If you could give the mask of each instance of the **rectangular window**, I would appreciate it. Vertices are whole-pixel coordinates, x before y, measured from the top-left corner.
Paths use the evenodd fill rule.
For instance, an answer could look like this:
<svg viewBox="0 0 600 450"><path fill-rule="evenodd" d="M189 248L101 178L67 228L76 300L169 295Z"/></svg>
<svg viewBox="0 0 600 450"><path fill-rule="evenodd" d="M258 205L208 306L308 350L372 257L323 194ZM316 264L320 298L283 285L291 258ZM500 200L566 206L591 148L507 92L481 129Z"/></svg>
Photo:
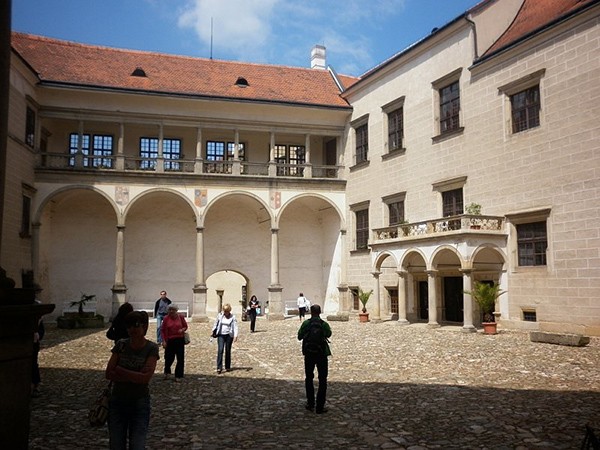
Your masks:
<svg viewBox="0 0 600 450"><path fill-rule="evenodd" d="M140 169L149 170L155 170L158 156L159 140L158 138L141 137L140 140L140 149L139 153L140 157ZM179 162L175 161L181 159L181 139L163 138L163 149L162 153L164 161L164 171L179 171L181 167Z"/></svg>
<svg viewBox="0 0 600 450"><path fill-rule="evenodd" d="M532 223L516 224L517 233L519 266L546 266L547 236L546 221Z"/></svg>
<svg viewBox="0 0 600 450"><path fill-rule="evenodd" d="M26 195L22 195L22 215L20 235L23 238L31 236L30 230L31 212L31 198Z"/></svg>
<svg viewBox="0 0 600 450"><path fill-rule="evenodd" d="M537 315L535 310L523 310L523 320L526 321L533 322L537 322Z"/></svg>
<svg viewBox="0 0 600 450"><path fill-rule="evenodd" d="M356 163L366 162L368 157L368 123L360 126L355 129L356 139Z"/></svg>
<svg viewBox="0 0 600 450"><path fill-rule="evenodd" d="M25 138L25 142L29 147L34 148L35 142L35 130L36 116L35 111L31 108L27 106L26 113L26 123Z"/></svg>
<svg viewBox="0 0 600 450"><path fill-rule="evenodd" d="M83 134L81 136L82 140L81 151L84 156L83 161L83 167L94 167L113 168L113 136L107 135L97 135ZM71 133L69 139L69 151L71 155L77 155L79 147L79 133ZM75 167L75 157L70 157L69 164L71 167Z"/></svg>
<svg viewBox="0 0 600 450"><path fill-rule="evenodd" d="M463 214L463 196L462 189L455 189L451 190L442 192L443 210L443 217L447 217L452 216L459 215Z"/></svg>
<svg viewBox="0 0 600 450"><path fill-rule="evenodd" d="M175 162L181 159L181 139L163 139L163 148L164 168L165 171L179 171L181 168L180 162Z"/></svg>
<svg viewBox="0 0 600 450"><path fill-rule="evenodd" d="M389 216L389 226L397 225L404 222L404 201L395 201L397 202L392 202L388 204Z"/></svg>
<svg viewBox="0 0 600 450"><path fill-rule="evenodd" d="M275 154L275 162L278 164L277 169L277 176L304 176L304 167L302 167L306 161L306 152L304 146L294 145L286 145L278 144L274 146Z"/></svg>
<svg viewBox="0 0 600 450"><path fill-rule="evenodd" d="M158 138L153 138L141 137L140 140L140 169L151 170L155 170L156 166L156 160L158 156Z"/></svg>
<svg viewBox="0 0 600 450"><path fill-rule="evenodd" d="M441 134L459 129L460 125L459 121L460 103L459 81L455 81L449 85L444 87L439 90L440 114L440 134Z"/></svg>
<svg viewBox="0 0 600 450"><path fill-rule="evenodd" d="M517 133L540 126L540 96L539 85L537 85L510 96L512 121L512 127L513 133Z"/></svg>
<svg viewBox="0 0 600 450"><path fill-rule="evenodd" d="M227 145L228 150L227 151L227 160L231 160L230 161L234 160L234 153L235 143L233 142L228 142ZM245 159L245 144L239 141L238 146L238 159L244 161Z"/></svg>
<svg viewBox="0 0 600 450"><path fill-rule="evenodd" d="M356 287L351 287L353 288L349 288L350 293L352 297L352 305L353 305L352 309L356 311L357 310L361 309L361 306L358 293L358 288Z"/></svg>
<svg viewBox="0 0 600 450"><path fill-rule="evenodd" d="M403 146L403 108L400 108L388 113L388 139L389 151L400 150Z"/></svg>
<svg viewBox="0 0 600 450"><path fill-rule="evenodd" d="M369 234L369 220L368 209L364 209L355 212L356 222L356 250L362 250L367 249Z"/></svg>

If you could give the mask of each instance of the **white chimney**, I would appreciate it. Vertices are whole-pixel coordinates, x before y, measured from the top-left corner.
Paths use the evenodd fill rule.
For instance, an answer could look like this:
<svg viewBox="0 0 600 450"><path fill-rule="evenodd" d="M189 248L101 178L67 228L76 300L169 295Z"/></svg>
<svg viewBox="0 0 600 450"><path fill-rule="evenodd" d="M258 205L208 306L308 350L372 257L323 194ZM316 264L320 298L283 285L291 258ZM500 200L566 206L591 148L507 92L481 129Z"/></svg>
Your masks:
<svg viewBox="0 0 600 450"><path fill-rule="evenodd" d="M315 69L326 70L326 50L325 46L319 45L315 45L311 52L311 69Z"/></svg>

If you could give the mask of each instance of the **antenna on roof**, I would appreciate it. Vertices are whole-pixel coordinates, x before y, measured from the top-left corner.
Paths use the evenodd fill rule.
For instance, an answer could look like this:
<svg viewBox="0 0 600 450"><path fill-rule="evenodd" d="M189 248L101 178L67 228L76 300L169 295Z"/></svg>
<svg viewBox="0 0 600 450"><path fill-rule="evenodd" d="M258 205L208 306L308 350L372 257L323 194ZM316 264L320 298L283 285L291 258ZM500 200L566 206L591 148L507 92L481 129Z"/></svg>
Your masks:
<svg viewBox="0 0 600 450"><path fill-rule="evenodd" d="M211 30L210 47L210 58L212 61L213 57L213 17L211 17Z"/></svg>

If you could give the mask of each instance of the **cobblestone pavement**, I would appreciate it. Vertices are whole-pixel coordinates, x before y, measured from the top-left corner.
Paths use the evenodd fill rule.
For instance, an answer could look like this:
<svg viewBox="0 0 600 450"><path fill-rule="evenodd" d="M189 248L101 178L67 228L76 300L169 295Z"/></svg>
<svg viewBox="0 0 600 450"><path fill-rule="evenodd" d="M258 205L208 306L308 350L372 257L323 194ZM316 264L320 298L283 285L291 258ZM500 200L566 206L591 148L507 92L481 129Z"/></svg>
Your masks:
<svg viewBox="0 0 600 450"><path fill-rule="evenodd" d="M528 333L504 331L494 336L462 332L456 327L429 328L421 323L402 327L395 323L330 322L333 331L327 414L317 415L304 410L303 362L296 334L300 322L295 318L277 322L257 321L257 333L250 334L248 322L241 322L242 333L233 350L233 371L218 376L215 372L216 343L209 343L210 323L190 323L192 342L186 349L185 379L181 384L162 380L163 350L151 388L153 409L147 445L149 449L274 448L363 449L367 448L442 449L576 449L582 443L586 422L600 430L600 338L593 338L587 347L577 348L529 342ZM103 372L112 347L103 330L61 330L49 325L40 356L42 375L41 397L32 399L30 449L91 449L108 447L107 428L91 428L87 422L88 407L104 385ZM155 336L155 324L150 325L148 337Z"/></svg>

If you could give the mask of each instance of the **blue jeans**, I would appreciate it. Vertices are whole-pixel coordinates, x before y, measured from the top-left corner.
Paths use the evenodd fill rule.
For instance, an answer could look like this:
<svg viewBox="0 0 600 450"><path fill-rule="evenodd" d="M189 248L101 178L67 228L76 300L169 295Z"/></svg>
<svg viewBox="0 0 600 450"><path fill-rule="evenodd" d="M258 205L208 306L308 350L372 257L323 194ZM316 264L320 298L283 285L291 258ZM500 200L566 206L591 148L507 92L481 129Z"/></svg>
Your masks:
<svg viewBox="0 0 600 450"><path fill-rule="evenodd" d="M218 335L218 344L217 367L218 371L223 369L223 353L225 350L225 369L227 370L231 369L231 350L233 341L233 337L228 334L226 335Z"/></svg>
<svg viewBox="0 0 600 450"><path fill-rule="evenodd" d="M150 397L148 396L133 400L127 399L127 400L116 398L112 396L109 403L108 425L110 442L109 446L111 450L141 450L145 449L146 439L149 425L150 415ZM129 435L129 447L127 447L127 438Z"/></svg>
<svg viewBox="0 0 600 450"><path fill-rule="evenodd" d="M314 377L314 368L317 367L319 384L316 399L316 410L321 411L323 410L326 400L328 369L328 361L327 356L323 355L315 356L305 355L304 359L305 371L305 387L307 400L307 404L311 406L315 406L315 398L313 381Z"/></svg>
<svg viewBox="0 0 600 450"><path fill-rule="evenodd" d="M165 316L160 314L157 314L157 343L159 344L163 343L162 342L161 330L162 322Z"/></svg>

